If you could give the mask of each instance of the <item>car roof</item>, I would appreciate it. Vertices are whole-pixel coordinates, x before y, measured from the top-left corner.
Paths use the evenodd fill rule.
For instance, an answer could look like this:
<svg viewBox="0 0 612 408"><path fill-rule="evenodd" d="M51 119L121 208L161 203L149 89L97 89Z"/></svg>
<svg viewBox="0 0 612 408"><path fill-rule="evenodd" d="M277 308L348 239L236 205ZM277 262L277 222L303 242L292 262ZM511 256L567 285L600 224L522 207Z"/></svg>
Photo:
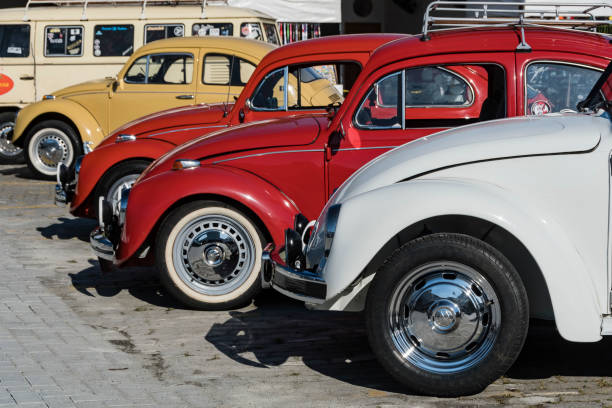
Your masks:
<svg viewBox="0 0 612 408"><path fill-rule="evenodd" d="M135 52L139 54L148 52L163 48L215 48L231 50L238 50L245 53L262 58L277 46L262 41L228 36L208 36L196 37L178 37L159 40L150 43L143 46Z"/></svg>
<svg viewBox="0 0 612 408"><path fill-rule="evenodd" d="M134 20L140 20L142 13L142 7L138 6L116 5L103 5L93 4L86 7L87 20L107 20L111 21ZM27 17L34 21L50 21L81 20L83 13L83 6L37 6L27 9ZM145 13L146 17L145 21L152 19L158 20L166 18L171 19L192 18L199 19L202 14L201 6L190 5L156 6L151 5L146 7ZM206 18L202 20L215 19L246 18L260 18L273 20L273 17L251 9L227 6L206 6L205 11ZM25 8L21 7L3 9L0 15L0 21L22 21L24 16Z"/></svg>

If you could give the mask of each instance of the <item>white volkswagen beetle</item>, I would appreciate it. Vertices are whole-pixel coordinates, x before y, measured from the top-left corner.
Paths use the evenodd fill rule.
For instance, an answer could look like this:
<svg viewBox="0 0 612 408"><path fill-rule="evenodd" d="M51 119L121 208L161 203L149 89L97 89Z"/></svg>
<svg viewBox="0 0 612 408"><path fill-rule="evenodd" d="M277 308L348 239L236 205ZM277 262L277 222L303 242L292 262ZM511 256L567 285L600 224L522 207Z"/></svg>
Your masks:
<svg viewBox="0 0 612 408"><path fill-rule="evenodd" d="M295 230L287 230L285 248L265 253L264 282L287 295L328 310L356 311L365 309L370 344L382 365L397 379L415 392L440 396L454 396L478 392L500 376L512 365L523 347L530 317L554 319L561 336L570 341L593 342L612 334L611 298L612 270L611 210L612 94L611 63L580 108L581 113L570 112L539 117L520 117L471 125L425 137L392 150L364 166L338 189L320 215L308 244L302 249L303 216L297 216Z"/></svg>

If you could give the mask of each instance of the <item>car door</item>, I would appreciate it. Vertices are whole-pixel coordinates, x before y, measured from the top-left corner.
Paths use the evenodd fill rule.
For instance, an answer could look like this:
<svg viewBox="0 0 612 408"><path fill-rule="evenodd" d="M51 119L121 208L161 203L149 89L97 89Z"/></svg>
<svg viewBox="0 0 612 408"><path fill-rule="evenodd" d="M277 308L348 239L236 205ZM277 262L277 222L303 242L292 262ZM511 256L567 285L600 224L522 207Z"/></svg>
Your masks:
<svg viewBox="0 0 612 408"><path fill-rule="evenodd" d="M194 104L196 88L194 74L195 58L197 50L183 50L170 49L166 50L157 50L153 53L136 58L119 80L116 89L111 91L111 96L109 102L109 132L130 121L151 113L176 107Z"/></svg>
<svg viewBox="0 0 612 408"><path fill-rule="evenodd" d="M326 156L328 196L359 167L386 151L405 143L448 128L515 114L514 55L509 53L443 55L432 57L418 58L389 65L370 76L366 85L361 87L360 94L351 100L351 105L341 119L331 125L329 129L336 129L330 134Z"/></svg>

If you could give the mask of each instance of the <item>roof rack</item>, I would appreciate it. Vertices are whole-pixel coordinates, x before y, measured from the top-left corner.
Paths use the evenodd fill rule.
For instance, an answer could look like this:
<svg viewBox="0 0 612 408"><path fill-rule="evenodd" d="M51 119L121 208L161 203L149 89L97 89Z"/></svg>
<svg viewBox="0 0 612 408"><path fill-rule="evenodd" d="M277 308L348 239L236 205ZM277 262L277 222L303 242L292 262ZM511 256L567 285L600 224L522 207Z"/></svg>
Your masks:
<svg viewBox="0 0 612 408"><path fill-rule="evenodd" d="M205 18L206 6L212 3L221 3L225 5L229 5L229 0L28 0L25 7L23 21L29 21L28 12L31 5L45 5L68 6L83 6L81 20L87 20L87 7L91 4L99 4L116 6L119 5L134 5L141 6L141 19L146 19L146 9L147 5L173 5L186 4L201 5L202 11L201 17Z"/></svg>
<svg viewBox="0 0 612 408"><path fill-rule="evenodd" d="M552 26L576 29L594 30L599 26L605 25L610 26L612 22L608 19L597 19L596 13L602 15L612 16L612 3L608 1L590 2L565 2L561 4L553 4L542 1L536 2L466 1L454 1L444 0L432 2L427 8L424 16L423 31L423 38L428 40L428 32L436 29L464 27L477 27L485 25L511 25L523 27L527 25L537 25ZM524 31L522 28L522 45L528 47L524 39Z"/></svg>

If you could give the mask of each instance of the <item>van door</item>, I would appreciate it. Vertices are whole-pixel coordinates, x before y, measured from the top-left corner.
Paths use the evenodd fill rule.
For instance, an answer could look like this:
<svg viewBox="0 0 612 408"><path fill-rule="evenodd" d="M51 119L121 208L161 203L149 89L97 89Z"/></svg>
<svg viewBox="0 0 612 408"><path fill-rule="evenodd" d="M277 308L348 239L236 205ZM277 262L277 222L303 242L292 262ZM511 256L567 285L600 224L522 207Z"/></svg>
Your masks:
<svg viewBox="0 0 612 408"><path fill-rule="evenodd" d="M20 24L0 24L0 106L11 106L22 105L34 102L36 100L34 68L34 29L32 25L28 23Z"/></svg>
<svg viewBox="0 0 612 408"><path fill-rule="evenodd" d="M196 88L194 74L194 60L195 50L183 51L158 52L137 58L127 70L119 81L119 85L111 95L109 102L109 132L130 121L149 114L176 107L194 104Z"/></svg>

